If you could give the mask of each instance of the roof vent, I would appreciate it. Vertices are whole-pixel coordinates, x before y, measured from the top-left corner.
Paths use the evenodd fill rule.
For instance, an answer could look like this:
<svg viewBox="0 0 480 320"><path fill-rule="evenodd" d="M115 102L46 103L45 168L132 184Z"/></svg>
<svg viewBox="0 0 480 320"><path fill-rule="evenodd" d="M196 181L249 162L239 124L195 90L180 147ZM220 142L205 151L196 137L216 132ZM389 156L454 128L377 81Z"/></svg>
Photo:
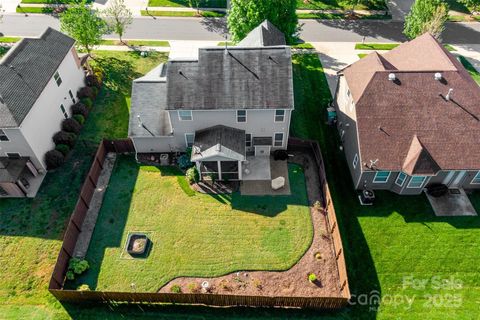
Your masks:
<svg viewBox="0 0 480 320"><path fill-rule="evenodd" d="M441 73L439 72L438 72L434 74L434 78L437 82L438 81L442 80L443 77Z"/></svg>
<svg viewBox="0 0 480 320"><path fill-rule="evenodd" d="M454 89L450 88L447 94L445 99L448 101L450 101L452 97L453 90Z"/></svg>
<svg viewBox="0 0 480 320"><path fill-rule="evenodd" d="M394 73L390 73L388 76L388 80L391 81L395 81L396 79L396 75Z"/></svg>

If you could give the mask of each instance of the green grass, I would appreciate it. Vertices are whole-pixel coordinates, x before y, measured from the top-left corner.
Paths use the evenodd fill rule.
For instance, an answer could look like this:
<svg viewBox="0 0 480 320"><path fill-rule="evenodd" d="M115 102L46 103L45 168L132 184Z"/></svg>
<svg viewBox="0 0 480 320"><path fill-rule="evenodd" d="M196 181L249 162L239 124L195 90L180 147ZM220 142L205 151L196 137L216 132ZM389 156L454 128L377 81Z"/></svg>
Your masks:
<svg viewBox="0 0 480 320"><path fill-rule="evenodd" d="M349 1L327 0L309 0L306 4L304 0L297 0L297 9L323 10L338 9L344 9L351 10L352 7ZM386 10L386 5L384 0L370 0L372 1L364 2L364 4L360 4L355 7L356 10Z"/></svg>
<svg viewBox="0 0 480 320"><path fill-rule="evenodd" d="M189 4L188 0L149 0L148 2L148 6L153 7L190 7ZM200 7L203 8L226 8L226 0L204 0L200 2Z"/></svg>
<svg viewBox="0 0 480 320"><path fill-rule="evenodd" d="M480 239L480 217L458 217L446 218L435 217L425 196L399 196L389 192L377 192L377 201L373 207L363 207L359 205L343 153L339 149L339 140L336 129L326 125L325 109L331 98L321 64L316 55L297 55L294 60L295 110L293 116L291 130L293 135L306 138L314 138L320 142L337 215L341 229L351 289L354 294L367 294L376 289L385 300L378 309L357 305L342 313L338 314L338 318L361 319L467 319L473 314L478 315L478 301L480 297L479 267L480 255L479 245ZM463 287L454 290L435 289L431 281L435 275L445 280L452 276L463 281ZM430 281L425 289L403 288L403 277L412 276L416 279ZM387 301L396 295L415 299L410 309L405 302L395 305ZM460 306L447 305L454 294L464 299ZM447 299L446 303L434 307L428 304L430 296L437 300ZM476 209L480 211L480 193L476 192L471 198Z"/></svg>
<svg viewBox="0 0 480 320"><path fill-rule="evenodd" d="M399 46L401 44L397 43L356 43L355 45L355 49L358 50L391 50ZM456 49L450 45L445 43L444 47L449 51L456 51Z"/></svg>
<svg viewBox="0 0 480 320"><path fill-rule="evenodd" d="M92 244L86 258L90 263L91 269L74 284L87 283L92 289L110 291L130 291L132 282L136 284L136 290L140 292L155 292L169 281L179 276L217 276L240 270L286 270L299 260L311 244L313 231L303 171L299 165L289 165L290 186L295 193L291 196L241 196L238 192L231 195L209 195L198 193L193 197L184 193L177 177L184 174L176 169L147 167L137 164L133 156L120 156L113 171L92 239ZM147 231L154 246L146 259L134 260L125 255L124 246L128 233L134 231Z"/></svg>
<svg viewBox="0 0 480 320"><path fill-rule="evenodd" d="M293 45L292 44L291 48L296 49L315 49L314 46L310 43L298 43Z"/></svg>
<svg viewBox="0 0 480 320"><path fill-rule="evenodd" d="M226 41L228 42L223 41L221 43L220 41L217 45L217 46L221 46L224 47L226 43L227 45L228 46L235 46L235 43L231 41Z"/></svg>
<svg viewBox="0 0 480 320"><path fill-rule="evenodd" d="M21 40L23 38L17 37L0 37L0 43L15 43Z"/></svg>
<svg viewBox="0 0 480 320"><path fill-rule="evenodd" d="M21 7L17 7L16 10L17 13L25 13L44 14L49 14L53 13L53 8L51 7L33 7L23 6Z"/></svg>
<svg viewBox="0 0 480 320"><path fill-rule="evenodd" d="M315 19L324 20L345 19L350 19L348 15L343 13L328 13L316 12L313 12L309 13L297 13L297 18L300 19ZM377 14L373 15L357 15L356 19L365 20L386 20L391 19L391 15L387 14L388 15L380 15Z"/></svg>
<svg viewBox="0 0 480 320"><path fill-rule="evenodd" d="M24 4L66 4L75 2L78 0L22 0L21 3ZM87 0L87 3L94 1L92 0Z"/></svg>
<svg viewBox="0 0 480 320"><path fill-rule="evenodd" d="M144 16L160 16L181 17L198 17L197 13L193 11L151 11L141 10L141 15ZM222 17L226 15L227 14L223 12L213 11L200 11L200 16L205 17Z"/></svg>
<svg viewBox="0 0 480 320"><path fill-rule="evenodd" d="M357 55L360 59L363 58L369 54L363 53L359 53L361 54L357 54Z"/></svg>
<svg viewBox="0 0 480 320"><path fill-rule="evenodd" d="M124 42L123 43L118 40L117 40L106 39L101 41L101 45L120 45L139 46L166 47L170 47L170 45L168 41L151 40L124 40Z"/></svg>
<svg viewBox="0 0 480 320"><path fill-rule="evenodd" d="M480 72L476 70L474 66L464 57L462 56L460 56L458 57L463 66L464 66L475 81L480 85Z"/></svg>

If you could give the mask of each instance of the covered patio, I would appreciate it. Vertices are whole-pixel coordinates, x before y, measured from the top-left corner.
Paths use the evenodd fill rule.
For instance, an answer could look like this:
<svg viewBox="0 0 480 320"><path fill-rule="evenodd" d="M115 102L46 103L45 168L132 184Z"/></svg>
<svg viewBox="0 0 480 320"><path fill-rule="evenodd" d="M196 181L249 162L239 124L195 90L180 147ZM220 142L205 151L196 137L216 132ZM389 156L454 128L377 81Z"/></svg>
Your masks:
<svg viewBox="0 0 480 320"><path fill-rule="evenodd" d="M435 197L427 193L426 194L429 201L433 209L436 216L476 216L477 213L470 200L468 196L463 189L449 189L447 193L439 197Z"/></svg>
<svg viewBox="0 0 480 320"><path fill-rule="evenodd" d="M280 160L274 160L272 156L267 157L263 157L262 161L268 160L268 165L264 166L261 170L261 174L266 175L267 166L268 166L268 174L271 178L267 179L253 180L243 179L240 185L240 193L243 195L251 195L255 196L272 195L290 195L291 193L289 180L288 167L288 162ZM279 177L285 177L285 183L283 187L279 189L275 190L272 187L272 180Z"/></svg>

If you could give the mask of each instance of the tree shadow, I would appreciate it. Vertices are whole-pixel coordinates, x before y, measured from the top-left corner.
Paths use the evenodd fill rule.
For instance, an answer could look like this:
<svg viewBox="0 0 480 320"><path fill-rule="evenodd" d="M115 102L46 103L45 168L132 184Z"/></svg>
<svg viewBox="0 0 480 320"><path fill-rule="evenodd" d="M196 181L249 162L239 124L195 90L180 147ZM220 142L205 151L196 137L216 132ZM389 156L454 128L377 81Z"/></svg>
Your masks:
<svg viewBox="0 0 480 320"><path fill-rule="evenodd" d="M222 35L224 35L228 34L228 29L226 16L221 18L203 18L200 22L200 23L207 31L215 33Z"/></svg>

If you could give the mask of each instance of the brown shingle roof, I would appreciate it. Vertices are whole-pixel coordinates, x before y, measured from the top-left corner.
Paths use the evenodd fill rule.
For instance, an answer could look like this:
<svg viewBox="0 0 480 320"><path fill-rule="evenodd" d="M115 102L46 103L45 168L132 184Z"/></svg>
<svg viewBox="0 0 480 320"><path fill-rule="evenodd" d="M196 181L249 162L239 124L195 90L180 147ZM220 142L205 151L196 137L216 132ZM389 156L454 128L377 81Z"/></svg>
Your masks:
<svg viewBox="0 0 480 320"><path fill-rule="evenodd" d="M365 63L361 60L349 66L343 71L356 105L357 122L361 157L363 163L378 159L376 167L380 170L404 171L410 174L433 174L439 170L480 169L480 158L475 147L480 139L480 88L469 75L462 65L430 35L426 34L406 44L403 44L382 57L374 53ZM439 71L442 75L442 81L435 80L434 74ZM445 98L450 88L454 89L449 102ZM397 81L388 80L389 73L395 73ZM382 64L385 70L379 64L379 57L385 60ZM359 86L358 82L368 83ZM400 58L405 55L405 62ZM368 67L375 71L369 72Z"/></svg>

